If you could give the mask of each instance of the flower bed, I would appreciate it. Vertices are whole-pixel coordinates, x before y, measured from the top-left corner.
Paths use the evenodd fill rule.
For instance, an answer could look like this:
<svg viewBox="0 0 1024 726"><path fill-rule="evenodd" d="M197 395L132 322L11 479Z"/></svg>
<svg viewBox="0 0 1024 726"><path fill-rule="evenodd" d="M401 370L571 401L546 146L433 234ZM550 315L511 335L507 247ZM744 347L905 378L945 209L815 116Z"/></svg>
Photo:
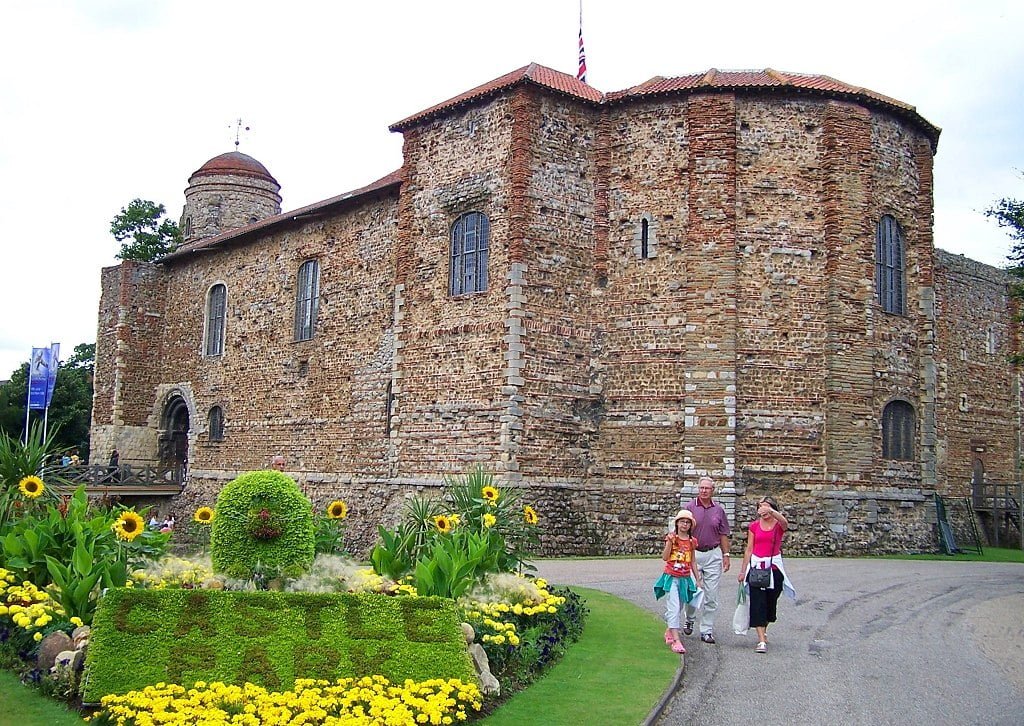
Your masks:
<svg viewBox="0 0 1024 726"><path fill-rule="evenodd" d="M443 498L412 498L395 530L381 528L370 569L342 558L348 505L334 499L318 514L291 480L278 472L253 472L224 487L215 507L199 506L189 524L190 541L203 549L197 558L162 557L172 532L159 533L145 527L144 512L88 501L80 489L73 497L57 498L40 475L3 476L0 495L0 625L0 654L29 680L73 702L80 684L73 665L53 675L31 667L38 643L51 633L95 620L87 658L86 700L104 703L96 717L100 722L146 724L166 721L224 723L451 723L468 719L497 705L492 674L499 679L503 698L533 680L579 636L586 610L573 593L550 590L544 582L520 575L538 538L539 512L520 501L520 491L497 486L482 469L449 481ZM468 650L477 663L490 662L481 672L488 694L481 694ZM459 622L471 624L477 644L468 649ZM76 648L90 638L75 631Z"/></svg>
<svg viewBox="0 0 1024 726"><path fill-rule="evenodd" d="M408 680L398 686L379 676L334 681L299 680L291 691L275 692L250 684L230 687L222 683L198 683L191 689L162 683L123 695L105 697L94 723L144 726L161 723L239 724L249 726L272 726L276 724L344 724L352 726L387 724L398 726L425 724L451 724L464 721L482 706L477 685L456 680L432 679L420 682Z"/></svg>

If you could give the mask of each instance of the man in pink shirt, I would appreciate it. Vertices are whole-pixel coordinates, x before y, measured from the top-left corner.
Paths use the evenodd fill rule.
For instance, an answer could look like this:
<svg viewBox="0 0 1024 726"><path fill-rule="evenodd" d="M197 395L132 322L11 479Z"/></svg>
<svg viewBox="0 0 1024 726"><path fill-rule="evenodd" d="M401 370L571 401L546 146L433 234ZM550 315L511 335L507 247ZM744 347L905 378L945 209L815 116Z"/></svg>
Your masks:
<svg viewBox="0 0 1024 726"><path fill-rule="evenodd" d="M724 508L712 499L716 483L709 477L705 476L699 480L697 497L683 506L694 514L696 522L693 533L697 541L696 564L702 576L705 596L700 613L699 636L704 643L714 644L713 626L718 604L719 581L722 574L730 569L729 549L730 545L730 525ZM697 610L686 604L683 634L690 635L697 617Z"/></svg>

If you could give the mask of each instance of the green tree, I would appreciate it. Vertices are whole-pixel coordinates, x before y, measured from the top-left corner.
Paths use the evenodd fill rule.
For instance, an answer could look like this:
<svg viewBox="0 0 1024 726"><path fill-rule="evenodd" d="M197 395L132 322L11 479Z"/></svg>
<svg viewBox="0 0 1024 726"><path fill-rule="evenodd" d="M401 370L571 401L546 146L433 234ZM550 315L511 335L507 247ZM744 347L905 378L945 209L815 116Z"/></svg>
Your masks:
<svg viewBox="0 0 1024 726"><path fill-rule="evenodd" d="M131 260L152 261L174 250L182 242L182 236L177 224L172 220L164 218L166 211L164 205L136 198L111 221L110 230L115 239L123 243L116 257L123 260Z"/></svg>
<svg viewBox="0 0 1024 726"><path fill-rule="evenodd" d="M1011 294L1019 301L1024 302L1024 201L1007 197L999 200L985 211L986 216L997 221L1000 227L1006 228L1007 232L1014 241L1007 258L1010 264L1007 271L1023 280L1011 287ZM1018 351L1009 357L1010 362L1016 365L1024 365L1024 351ZM1024 317L1018 315L1017 323L1024 322Z"/></svg>
<svg viewBox="0 0 1024 726"><path fill-rule="evenodd" d="M89 437L93 388L93 373L95 344L89 343L76 346L70 358L59 365L53 396L48 414L48 427L51 432L56 431L54 445L59 449L77 448L83 460L88 457ZM9 381L0 388L0 430L13 438L21 438L24 429L28 379L28 361L13 372Z"/></svg>

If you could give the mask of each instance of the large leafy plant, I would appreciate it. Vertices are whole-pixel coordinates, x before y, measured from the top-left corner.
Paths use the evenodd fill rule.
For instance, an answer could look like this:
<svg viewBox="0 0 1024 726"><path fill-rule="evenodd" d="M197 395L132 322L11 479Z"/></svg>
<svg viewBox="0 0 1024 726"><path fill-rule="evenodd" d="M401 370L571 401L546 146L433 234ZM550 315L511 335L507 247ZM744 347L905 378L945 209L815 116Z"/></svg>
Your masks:
<svg viewBox="0 0 1024 726"><path fill-rule="evenodd" d="M495 486L491 475L479 467L462 477L446 479L447 491L442 499L415 497L406 504L402 520L393 532L379 526L380 539L370 555L375 573L397 580L408 575L419 594L458 597L488 573L520 571L529 567L526 561L530 546L538 541L535 512L522 508L518 491Z"/></svg>
<svg viewBox="0 0 1024 726"><path fill-rule="evenodd" d="M0 541L0 551L6 568L15 572L23 579L36 583L54 583L58 589L54 596L68 615L90 620L100 588L124 586L132 569L151 559L158 559L165 552L169 535L141 529L141 517L132 512L127 516L137 528L124 538L117 533L126 510L112 510L89 502L84 487L79 487L72 496L48 503L40 510L29 512L12 523L7 533Z"/></svg>
<svg viewBox="0 0 1024 726"><path fill-rule="evenodd" d="M47 463L58 451L53 435L48 440L44 435L42 423L36 422L31 425L25 441L0 432L0 536L4 533L9 524L15 517L18 507L25 504L19 490L19 484L25 477L41 475ZM43 489L43 502L56 498L51 489Z"/></svg>

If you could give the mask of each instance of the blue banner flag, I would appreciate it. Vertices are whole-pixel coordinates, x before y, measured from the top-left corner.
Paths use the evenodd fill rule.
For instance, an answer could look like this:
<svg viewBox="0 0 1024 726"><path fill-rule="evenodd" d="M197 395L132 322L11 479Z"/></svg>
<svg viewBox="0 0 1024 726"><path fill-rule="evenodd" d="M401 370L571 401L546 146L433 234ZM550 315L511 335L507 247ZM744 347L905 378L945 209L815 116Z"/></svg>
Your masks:
<svg viewBox="0 0 1024 726"><path fill-rule="evenodd" d="M30 361L29 372L29 382L28 401L30 410L42 410L47 408L47 396L50 378L51 360L51 348L33 348Z"/></svg>
<svg viewBox="0 0 1024 726"><path fill-rule="evenodd" d="M56 379L59 367L59 353L60 343L52 343L50 349L50 364L49 373L47 381L46 398L46 408L50 407L55 387Z"/></svg>

